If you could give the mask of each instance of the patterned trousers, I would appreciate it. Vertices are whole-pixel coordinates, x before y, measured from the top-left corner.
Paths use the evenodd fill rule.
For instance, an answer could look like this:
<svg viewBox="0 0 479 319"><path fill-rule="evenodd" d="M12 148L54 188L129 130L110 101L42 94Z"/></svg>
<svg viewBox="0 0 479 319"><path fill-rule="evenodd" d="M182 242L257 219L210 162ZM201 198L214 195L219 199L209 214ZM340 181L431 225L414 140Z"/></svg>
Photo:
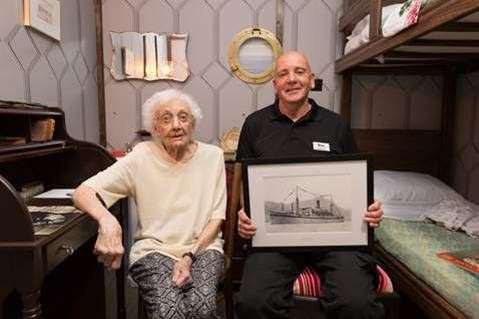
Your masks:
<svg viewBox="0 0 479 319"><path fill-rule="evenodd" d="M215 250L206 250L197 255L196 261L192 264L191 273L192 281L180 288L175 286L172 281L172 272L175 260L159 253L150 253L133 264L130 269L131 276L139 286L145 309L149 319L188 319L192 318L205 319L215 318L216 308L216 291L220 276L223 270L223 255L219 252Z"/></svg>

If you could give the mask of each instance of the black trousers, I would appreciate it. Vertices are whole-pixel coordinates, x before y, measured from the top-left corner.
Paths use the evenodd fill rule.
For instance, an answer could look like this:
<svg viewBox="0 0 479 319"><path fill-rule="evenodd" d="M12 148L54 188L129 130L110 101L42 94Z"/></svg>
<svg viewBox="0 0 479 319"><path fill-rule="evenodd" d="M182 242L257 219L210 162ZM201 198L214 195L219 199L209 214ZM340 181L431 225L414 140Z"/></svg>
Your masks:
<svg viewBox="0 0 479 319"><path fill-rule="evenodd" d="M296 253L256 252L249 255L245 263L241 288L237 297L236 312L239 319L274 319L289 318L290 309L294 306L293 295L293 283L305 266L309 265L316 270L321 277L324 296L320 300L320 308L327 318L369 319L384 318L385 312L381 303L376 300L377 275L375 261L369 254L355 251L330 251L330 252ZM318 313L318 318L322 318Z"/></svg>

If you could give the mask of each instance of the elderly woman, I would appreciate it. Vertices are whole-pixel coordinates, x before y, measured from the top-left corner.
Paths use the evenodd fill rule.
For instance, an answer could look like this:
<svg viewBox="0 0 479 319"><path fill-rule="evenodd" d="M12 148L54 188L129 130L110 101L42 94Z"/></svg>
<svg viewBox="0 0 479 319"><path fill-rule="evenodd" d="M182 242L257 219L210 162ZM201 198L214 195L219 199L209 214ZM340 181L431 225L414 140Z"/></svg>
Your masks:
<svg viewBox="0 0 479 319"><path fill-rule="evenodd" d="M149 318L211 318L216 310L215 300L216 288L223 267L222 242L220 235L220 227L225 217L226 197L224 161L222 152L218 147L195 141L193 135L196 123L201 117L201 110L191 97L177 90L171 89L156 93L143 104L143 119L145 128L152 133L152 141L139 143L131 152L110 167L87 180L76 189L73 197L76 206L86 212L98 222L98 237L94 248L99 260L108 268L119 268L123 254L121 226L97 198L97 193L108 207L120 198L131 196L136 202L138 214L138 226L130 254L130 273L139 286Z"/></svg>

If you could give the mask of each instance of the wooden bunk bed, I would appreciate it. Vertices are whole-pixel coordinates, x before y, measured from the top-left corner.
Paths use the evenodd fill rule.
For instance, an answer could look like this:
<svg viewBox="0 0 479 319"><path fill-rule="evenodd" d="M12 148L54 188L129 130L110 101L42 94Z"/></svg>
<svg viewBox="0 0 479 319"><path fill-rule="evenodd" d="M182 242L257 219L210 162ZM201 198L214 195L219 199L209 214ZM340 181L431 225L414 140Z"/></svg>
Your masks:
<svg viewBox="0 0 479 319"><path fill-rule="evenodd" d="M465 48L478 47L478 40L465 38L451 38L444 35L440 36L437 32L450 33L464 32L479 32L479 20L459 20L479 10L479 2L475 0L432 0L430 5L421 10L417 24L404 30L393 37L382 37L381 25L382 8L387 5L404 2L404 0L345 0L344 10L345 14L339 19L339 30L347 35L352 31L356 23L369 13L370 17L369 32L369 42L337 60L335 64L336 73L343 73L359 66L366 67L397 67L421 65L441 65L468 61L473 63L477 68L478 54L469 50L460 50L459 47ZM454 52L447 54L436 47L458 47L457 53ZM381 64L372 60L381 55L385 61ZM426 35L432 35L432 30L439 36L431 38ZM407 47L417 48L416 50Z"/></svg>
<svg viewBox="0 0 479 319"><path fill-rule="evenodd" d="M479 0L435 0L433 4L421 10L418 23L391 37L381 37L381 15L383 6L405 2L394 0L344 0L344 14L339 21L339 30L348 36L358 21L370 14L369 34L370 41L338 59L335 64L336 73L342 74L341 113L351 123L352 87L353 75L366 74L405 74L440 75L443 79L443 90L441 122L441 128L435 131L417 130L352 129L359 149L374 154L374 169L400 170L426 173L438 177L448 184L452 149L457 74L479 70L479 40L472 36L476 31L479 36ZM393 280L395 290L416 304L426 314L431 318L468 318L465 314L446 299L379 244L374 251Z"/></svg>

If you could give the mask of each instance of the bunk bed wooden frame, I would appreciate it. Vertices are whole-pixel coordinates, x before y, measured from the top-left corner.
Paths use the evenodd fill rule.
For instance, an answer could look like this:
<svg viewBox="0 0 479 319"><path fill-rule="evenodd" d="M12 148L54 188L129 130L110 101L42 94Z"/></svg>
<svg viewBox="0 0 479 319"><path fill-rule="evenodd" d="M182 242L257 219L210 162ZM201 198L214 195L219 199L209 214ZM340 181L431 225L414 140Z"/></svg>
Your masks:
<svg viewBox="0 0 479 319"><path fill-rule="evenodd" d="M442 54L427 52L402 52L393 50L400 46L410 44L417 46L448 46L453 47L462 46L479 47L479 40L427 40L419 38L432 31L459 32L479 32L479 22L458 22L457 20L479 10L479 0L441 0L421 13L417 24L389 38L381 36L381 22L382 6L404 2L404 0L344 0L344 14L339 21L339 30L347 35L351 33L356 23L369 13L370 17L370 41L337 60L335 64L336 72L342 74L341 114L351 123L351 115L353 75L368 74L403 74L440 75L443 80L442 118L440 130L435 131L415 130L352 129L359 149L373 154L375 169L406 170L427 173L438 177L447 183L450 181L449 170L452 153L454 121L454 110L456 99L456 82L458 74L471 72L479 69L479 53L452 53ZM416 275L378 243L375 247L375 254L393 280L395 290L415 304L430 318L467 318L464 314ZM382 56L382 64L374 58L378 56Z"/></svg>
<svg viewBox="0 0 479 319"><path fill-rule="evenodd" d="M424 58L441 58L432 62L440 64L470 60L477 62L477 53L468 53L441 55L430 53L400 53L392 51L396 47L415 41L414 45L443 46L459 46L459 45L476 47L479 45L477 40L462 41L446 40L418 40L417 38L434 30L449 32L461 31L468 32L479 32L479 23L469 22L455 22L460 18L479 10L479 2L475 0L442 0L421 12L417 23L407 29L392 37L383 37L381 27L382 7L390 4L404 2L404 0L345 0L345 14L339 19L339 30L346 34L350 34L356 23L369 13L370 15L369 42L338 59L335 64L336 73L341 73L368 62L380 55L385 55L386 62L380 66L394 66L399 67L416 63L425 64ZM400 63L390 63L387 59L402 58Z"/></svg>

